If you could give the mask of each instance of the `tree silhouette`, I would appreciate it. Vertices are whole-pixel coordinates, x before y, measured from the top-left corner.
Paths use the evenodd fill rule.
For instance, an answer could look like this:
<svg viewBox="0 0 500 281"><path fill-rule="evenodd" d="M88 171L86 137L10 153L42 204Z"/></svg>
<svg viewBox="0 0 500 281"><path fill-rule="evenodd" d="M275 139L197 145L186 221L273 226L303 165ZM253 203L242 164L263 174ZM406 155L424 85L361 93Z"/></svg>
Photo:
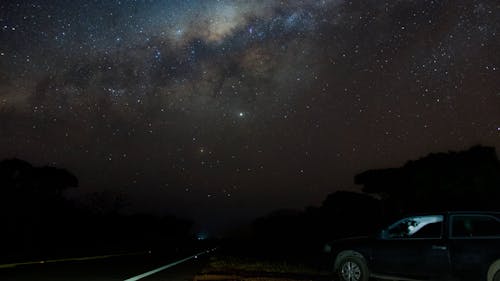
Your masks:
<svg viewBox="0 0 500 281"><path fill-rule="evenodd" d="M338 191L331 194L324 200L320 209L323 222L330 222L324 225L324 230L329 236L329 238L336 237L342 237L369 234L373 232L379 225L381 217L381 202L372 196L360 193L344 191Z"/></svg>
<svg viewBox="0 0 500 281"><path fill-rule="evenodd" d="M458 209L496 210L500 209L500 162L493 147L475 146L466 151L431 154L416 161L410 161L400 168L395 168L367 171L355 176L355 183L363 185L363 192L381 195L389 211L412 212Z"/></svg>
<svg viewBox="0 0 500 281"><path fill-rule="evenodd" d="M35 167L25 161L17 159L0 160L0 218L2 225L0 232L0 262L11 262L15 260L26 260L81 255L91 255L127 251L141 251L152 247L172 249L189 240L189 232L193 223L191 221L170 216L156 216L149 214L124 214L119 211L127 205L120 193L100 191L89 195L87 204L71 201L64 196L64 191L70 188L79 186L77 178L67 170L51 167Z"/></svg>
<svg viewBox="0 0 500 281"><path fill-rule="evenodd" d="M62 204L65 200L61 193L68 188L78 186L78 181L76 177L66 170L52 167L44 167L38 168L33 166L27 162L17 159L8 159L0 162L0 190L1 194L0 198L2 214L16 215L21 214L27 214L35 212L42 212L51 209Z"/></svg>
<svg viewBox="0 0 500 281"><path fill-rule="evenodd" d="M63 236L62 223L70 215L68 202L63 195L63 191L71 187L76 187L78 183L76 177L66 170L50 167L34 167L28 162L17 159L8 159L0 162L0 218L3 224L0 236L4 242L2 246L3 254L10 252L33 252L42 251L45 246L50 247L51 243Z"/></svg>

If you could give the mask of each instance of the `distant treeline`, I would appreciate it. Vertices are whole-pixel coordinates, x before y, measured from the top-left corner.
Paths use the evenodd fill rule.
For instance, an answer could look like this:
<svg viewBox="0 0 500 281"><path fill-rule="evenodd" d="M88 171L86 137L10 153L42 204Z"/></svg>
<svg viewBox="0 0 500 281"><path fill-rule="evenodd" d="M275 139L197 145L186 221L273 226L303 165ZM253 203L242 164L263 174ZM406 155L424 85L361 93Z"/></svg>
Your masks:
<svg viewBox="0 0 500 281"><path fill-rule="evenodd" d="M401 167L366 171L355 176L354 181L362 187L360 192L338 191L328 195L320 207L308 207L304 210L280 210L258 219L250 226L234 232L227 245L242 254L299 256L319 251L326 241L347 237L372 234L382 226L399 216L411 213L454 210L500 210L500 162L493 147L476 146L465 151L431 154L423 158L408 162ZM90 194L85 208L62 196L65 190L78 186L78 179L66 170L50 167L35 167L23 160L11 159L0 162L0 218L2 225L0 232L0 259L11 260L17 258L63 256L69 253L100 254L104 251L111 252L148 249L153 245L169 246L189 237L192 222L173 217L158 217L150 215L125 215L118 212L124 202L117 196L105 192Z"/></svg>
<svg viewBox="0 0 500 281"><path fill-rule="evenodd" d="M255 243L236 241L235 245L248 245L247 251L259 254L280 253L287 256L297 255L320 250L326 241L353 236L369 235L394 219L405 214L454 210L500 210L500 162L493 147L475 146L465 151L431 154L423 158L407 162L403 167L365 171L355 176L355 182L363 187L360 192L338 191L328 195L320 207L309 207L302 211L282 210L256 220L251 227L240 231L238 236L248 238Z"/></svg>
<svg viewBox="0 0 500 281"><path fill-rule="evenodd" d="M161 217L143 214L125 215L118 212L119 206L104 206L108 204L122 204L120 200L104 192L88 195L87 205L77 204L63 196L64 191L78 186L78 179L68 171L52 167L34 167L30 163L17 159L0 161L0 220L2 224L0 231L0 261L8 261L32 259L85 255L97 255L120 252L140 251L160 246L167 247L177 244L182 240L187 239L192 225L191 221L168 216Z"/></svg>

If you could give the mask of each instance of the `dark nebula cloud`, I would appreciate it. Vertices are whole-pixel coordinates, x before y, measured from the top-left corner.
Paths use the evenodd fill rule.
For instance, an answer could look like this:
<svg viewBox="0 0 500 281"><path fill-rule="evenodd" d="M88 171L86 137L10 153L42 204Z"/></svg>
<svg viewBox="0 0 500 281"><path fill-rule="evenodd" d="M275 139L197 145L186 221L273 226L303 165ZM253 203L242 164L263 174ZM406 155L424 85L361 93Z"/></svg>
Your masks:
<svg viewBox="0 0 500 281"><path fill-rule="evenodd" d="M135 210L176 213L197 218L204 224L255 216L276 208L302 207L309 204L318 204L330 191L353 188L352 175L366 169L398 165L431 152L464 148L479 143L500 147L499 8L498 1L344 1L340 0L172 1L167 0L61 1L4 2L0 6L0 156L24 158L37 164L48 164L70 169L82 181L78 193L107 190L125 194Z"/></svg>

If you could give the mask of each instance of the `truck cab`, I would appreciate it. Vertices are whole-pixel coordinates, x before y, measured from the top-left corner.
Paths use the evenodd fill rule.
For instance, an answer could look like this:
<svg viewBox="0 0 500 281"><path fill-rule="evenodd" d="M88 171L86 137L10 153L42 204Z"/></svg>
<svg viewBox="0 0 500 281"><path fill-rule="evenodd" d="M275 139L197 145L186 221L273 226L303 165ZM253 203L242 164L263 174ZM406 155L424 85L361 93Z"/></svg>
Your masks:
<svg viewBox="0 0 500 281"><path fill-rule="evenodd" d="M373 237L359 239L345 239L331 244L335 256L334 269L341 281L365 281L370 277L392 280L469 280L500 281L500 213L494 212L448 212L444 213L423 214L405 217L389 225Z"/></svg>

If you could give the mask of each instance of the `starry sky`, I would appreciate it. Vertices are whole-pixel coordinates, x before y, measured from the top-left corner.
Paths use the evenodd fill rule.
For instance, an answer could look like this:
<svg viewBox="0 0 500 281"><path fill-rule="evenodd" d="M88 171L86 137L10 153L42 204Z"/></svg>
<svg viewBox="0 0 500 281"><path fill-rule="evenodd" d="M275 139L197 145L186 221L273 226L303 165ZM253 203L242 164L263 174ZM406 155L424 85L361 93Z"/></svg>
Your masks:
<svg viewBox="0 0 500 281"><path fill-rule="evenodd" d="M326 195L336 190L355 190L352 176L367 169L397 166L432 152L464 149L476 144L500 147L500 3L495 0L446 1L408 0L383 1L309 0L129 0L111 1L55 0L9 1L0 1L0 158L18 157L39 165L51 165L68 169L80 179L80 187L73 192L76 198L95 191L110 191L124 196L131 210L159 213L167 212L196 219L202 227L212 228L261 215L275 209L319 205Z"/></svg>

